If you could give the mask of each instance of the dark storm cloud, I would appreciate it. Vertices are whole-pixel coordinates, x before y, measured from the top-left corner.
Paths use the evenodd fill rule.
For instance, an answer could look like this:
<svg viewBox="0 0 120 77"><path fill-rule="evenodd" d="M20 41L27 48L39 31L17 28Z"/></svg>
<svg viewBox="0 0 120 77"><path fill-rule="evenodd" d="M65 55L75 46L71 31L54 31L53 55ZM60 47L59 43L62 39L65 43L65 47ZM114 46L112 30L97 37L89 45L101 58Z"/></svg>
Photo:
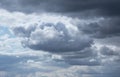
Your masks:
<svg viewBox="0 0 120 77"><path fill-rule="evenodd" d="M99 13L107 15L119 15L120 13L120 6L119 8L120 1L118 0L91 0L93 1L87 0L75 0L77 1L71 0L11 0L13 1L7 0L1 0L0 3L0 7L11 11L18 11L29 12L27 13L32 12L45 12L43 11L50 12L65 13L71 13L75 12L74 13L78 12L78 13L82 11L89 10L98 10Z"/></svg>
<svg viewBox="0 0 120 77"><path fill-rule="evenodd" d="M93 22L88 24L84 24L84 25L79 24L78 27L84 34L88 34L90 36L97 38L102 38L111 37L120 36L120 21L119 23L120 18L118 17L113 17L111 18L105 18L105 19L98 22Z"/></svg>

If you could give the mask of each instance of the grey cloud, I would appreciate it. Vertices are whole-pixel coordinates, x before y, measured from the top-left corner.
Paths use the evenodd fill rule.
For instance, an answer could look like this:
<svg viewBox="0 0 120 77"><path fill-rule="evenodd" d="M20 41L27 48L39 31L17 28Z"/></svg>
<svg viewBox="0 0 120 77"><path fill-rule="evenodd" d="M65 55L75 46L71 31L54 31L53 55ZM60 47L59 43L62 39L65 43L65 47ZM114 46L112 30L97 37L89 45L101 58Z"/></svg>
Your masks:
<svg viewBox="0 0 120 77"><path fill-rule="evenodd" d="M98 55L95 53L98 53L94 51L94 50L90 48L86 48L80 51L68 53L64 54L66 53L62 54L64 56L62 57L68 59L81 58L85 58L93 56L94 56Z"/></svg>
<svg viewBox="0 0 120 77"><path fill-rule="evenodd" d="M21 67L22 65L20 64L20 62L23 62L24 63L24 62L27 62L27 60L31 59L36 60L38 58L34 56L21 56L22 57L12 56L12 55L0 55L0 69L1 71L9 71L10 72L11 69L11 72L15 71L16 69L21 69L22 71L23 67ZM21 68L20 67L21 67ZM19 71L18 72L19 72Z"/></svg>
<svg viewBox="0 0 120 77"><path fill-rule="evenodd" d="M105 18L105 19L98 22L92 22L88 24L81 25L81 24L78 25L79 29L85 34L89 34L87 35L97 38L101 38L112 37L119 36L120 34L120 26L118 25L120 25L119 21L119 17L114 17L112 18Z"/></svg>
<svg viewBox="0 0 120 77"><path fill-rule="evenodd" d="M16 33L14 34L21 37L30 37L31 32L35 30L35 26L32 26L28 28L18 27L17 27L12 30Z"/></svg>
<svg viewBox="0 0 120 77"><path fill-rule="evenodd" d="M119 8L120 10L119 6L120 2L119 0L100 0L102 1L96 0L91 0L93 1L85 0L87 1L79 0L75 0L77 1L71 0L49 0L51 1L47 0L11 0L13 1L6 0L2 0L0 1L1 5L1 8L7 9L13 11L17 11L30 12L28 13L33 12L49 12L64 13L72 13L72 12L76 13L76 12L80 13L81 11L90 10L98 10L98 13L108 15L119 15L120 13Z"/></svg>
<svg viewBox="0 0 120 77"><path fill-rule="evenodd" d="M119 63L117 64L105 66L104 68L101 69L105 71L103 72L102 76L100 76L100 77L113 77L114 76L114 77L119 77L120 76L119 70L120 71ZM108 68L111 67L111 68ZM98 77L99 77L99 76Z"/></svg>
<svg viewBox="0 0 120 77"><path fill-rule="evenodd" d="M37 56L33 55L29 56L31 55L19 55L21 56L13 55L0 55L0 71L5 71L9 73L8 75L13 75L17 73L24 74L32 73L35 72L39 71L40 72L50 72L55 70L57 70L53 68L52 70L50 67L61 68L66 68L70 66L64 62L57 62L51 58L53 57L50 56L50 54L46 54L45 56L44 54L41 56ZM42 66L44 67L41 67Z"/></svg>
<svg viewBox="0 0 120 77"><path fill-rule="evenodd" d="M26 77L28 74L28 77L29 77L29 74L32 74L37 72L46 73L52 72L58 69L58 68L60 69L64 68L68 68L69 66L69 65L63 62L57 62L51 59L51 58L50 54L43 54L38 56L34 55L28 55L30 54L32 53L27 54L25 55L26 54L21 55L17 56L19 55L6 55L8 54L1 55L0 53L0 76L3 77L12 77L10 76L15 77Z"/></svg>
<svg viewBox="0 0 120 77"><path fill-rule="evenodd" d="M106 56L105 58L98 58L98 55L96 55L100 52L102 55L107 56L111 55L116 56L118 56L116 52L115 54L111 49L102 47L100 51L96 50L96 48L93 48L91 47L95 42L94 43L92 42L96 40L94 39L106 39L104 38L119 36L119 31L116 30L120 28L119 27L116 23L116 25L114 25L118 27L119 28L114 28L113 25L111 25L117 22L115 21L111 21L113 20L110 18L97 22L92 22L88 23L86 22L85 24L81 23L77 26L73 24L72 23L71 29L67 27L71 25L61 22L53 23L44 22L33 25L27 25L27 28L23 26L18 27L14 27L13 30L15 34L19 36L20 35L24 35L22 36L24 40L22 42L23 46L36 50L43 50L43 51L52 53L61 55L63 59L63 60L56 59L56 61L60 62L59 61L67 63L71 65L99 65L101 64L101 60L104 59L106 60ZM104 25L110 21L112 24L110 24ZM74 28L77 28L75 31ZM118 24L119 22L117 20ZM111 32L112 30L112 34Z"/></svg>
<svg viewBox="0 0 120 77"><path fill-rule="evenodd" d="M118 65L114 66L109 66L111 65L107 66L101 66L103 67L95 66L90 66L92 67L84 66L75 66L65 69L61 70L48 73L42 73L38 71L33 73L24 74L18 73L12 74L8 72L0 72L1 73L3 74L0 76L5 77L12 77L10 76L15 77L57 77L55 76L59 77L63 76L61 77L114 77L112 76L117 77L119 77L120 73L119 75L120 67ZM112 68L109 68L110 67Z"/></svg>
<svg viewBox="0 0 120 77"><path fill-rule="evenodd" d="M107 45L114 46L119 48L120 44L120 39L119 41L120 37L120 36L116 36L112 37L108 37L103 39L98 39L94 42L104 45Z"/></svg>
<svg viewBox="0 0 120 77"><path fill-rule="evenodd" d="M16 35L22 34L23 36L23 33L26 38L27 36L27 41L25 38L25 41L24 39L22 43L27 47L31 48L32 49L38 50L42 50L54 53L60 53L64 52L77 51L81 50L87 47L90 47L92 43L92 39L91 39L88 37L83 35L77 34L80 32L78 31L73 30L73 32L73 33L69 33L72 32L72 30L66 27L66 25L62 23L56 23L58 24L50 23L45 23L47 24L42 24L37 27L34 31L29 32L30 30L27 32L27 30L24 30L26 29L20 27L18 28L16 27L13 29L14 33L18 34ZM73 28L75 28L74 25ZM67 26L69 26L68 24ZM74 33L74 35L72 34ZM28 36L29 34L29 38Z"/></svg>
<svg viewBox="0 0 120 77"><path fill-rule="evenodd" d="M100 51L98 51L94 48L86 48L86 49L76 52L69 53L65 54L62 55L65 62L66 62L72 65L86 65L91 66L100 65L101 64L101 60L97 58L98 56L98 52Z"/></svg>
<svg viewBox="0 0 120 77"><path fill-rule="evenodd" d="M120 55L118 53L113 50L108 48L109 47L102 47L100 50L102 55L112 56L113 55Z"/></svg>
<svg viewBox="0 0 120 77"><path fill-rule="evenodd" d="M104 23L100 25L102 26L101 30L101 35L115 36L119 36L120 34L119 30L120 32L120 26L119 28L120 23L119 22L119 18L111 18L107 20L100 23Z"/></svg>
<svg viewBox="0 0 120 77"><path fill-rule="evenodd" d="M89 59L91 58L79 59L81 58L77 59L65 59L65 63L66 62L72 65L82 65L86 66L84 65L91 66L95 66L100 65L100 61L96 59L94 60L96 61L89 61L93 58Z"/></svg>
<svg viewBox="0 0 120 77"><path fill-rule="evenodd" d="M90 66L95 65L100 65L100 60L97 59L97 51L96 51L90 47L93 43L93 39L85 35L81 34L78 30L75 30L73 29L78 27L74 25L71 26L73 30L69 29L68 26L70 27L69 23L68 25L67 25L61 22L55 23L57 24L51 23L47 23L45 22L43 23L38 24L34 30L31 30L30 34L27 34L27 29L24 28L24 26L19 27L15 27L13 30L16 35L19 35L24 34L24 41L23 39L22 44L26 47L30 48L34 50L42 50L46 52L49 52L54 54L58 54L62 56L62 59L55 59L56 62L64 62L71 65L86 65ZM25 30L23 34L23 31L21 29L21 28ZM27 27L29 28L32 27L31 25ZM71 32L73 33L70 33Z"/></svg>
<svg viewBox="0 0 120 77"><path fill-rule="evenodd" d="M21 57L0 55L0 70L10 71L11 70L15 70L11 72L13 73L17 70L21 73L20 69L22 72L27 74L30 72L34 73L32 72L41 71L50 72L51 70L42 69L36 68L26 69L22 69L24 68L23 64L27 62L33 64L32 61L28 61L31 60L36 61L36 63L43 62L44 68L48 64L51 68L52 66L56 67L58 66L65 67L68 65L64 65L67 63L71 65L81 65L89 66L102 65L102 61L106 61L106 65L112 64L110 65L112 66L106 66L106 68L101 70L106 73L95 74L92 75L92 77L103 77L112 77L114 76L119 77L119 64L120 59L118 51L114 51L106 47L102 47L98 52L95 48L91 49L91 45L93 45L93 41L97 39L99 39L103 40L103 42L113 46L119 47L120 46L119 42L120 30L120 21L119 23L120 18L119 17L120 13L119 8L120 10L120 1L116 0L91 0L93 1L85 0L87 1L79 0L75 1L71 0L50 0L52 1L44 0L11 0L13 1L7 0L1 0L0 3L0 7L4 9L6 9L13 12L14 11L19 11L27 13L35 13L48 12L65 14L66 15L72 13L76 16L78 17L79 16L81 12L86 14L84 16L89 17L89 13L91 12L93 16L97 16L97 14L101 15L102 16L112 16L110 17L104 17L104 20L99 22L95 22L88 24L81 25L81 23L78 25L79 31L69 29L65 26L70 26L60 22L56 24L52 23L44 23L36 25L31 25L28 27L23 26L15 27L13 30L15 34L15 35L19 36L23 38L22 44L27 47L36 50L43 50L47 52L58 54L62 56L62 59L59 60L59 59L52 62L48 61L42 62L45 60L41 61L39 57L27 56ZM119 63L117 65L118 67L113 67L116 66L115 63ZM73 27L77 27L75 25L71 28L74 29ZM104 55L106 57L104 57L99 56ZM20 62L24 62L21 65ZM23 77L26 77L26 75L23 75ZM99 55L97 54L100 52L100 55ZM113 68L108 68L111 67Z"/></svg>
<svg viewBox="0 0 120 77"><path fill-rule="evenodd" d="M83 50L76 52L66 53L62 54L63 60L64 61L69 64L72 65L81 65L96 66L103 65L107 63L109 64L110 63L119 63L120 61L119 55L120 55L119 51L118 50L114 50L109 47L108 47L102 46L104 47L100 47L99 51L96 47L87 48Z"/></svg>

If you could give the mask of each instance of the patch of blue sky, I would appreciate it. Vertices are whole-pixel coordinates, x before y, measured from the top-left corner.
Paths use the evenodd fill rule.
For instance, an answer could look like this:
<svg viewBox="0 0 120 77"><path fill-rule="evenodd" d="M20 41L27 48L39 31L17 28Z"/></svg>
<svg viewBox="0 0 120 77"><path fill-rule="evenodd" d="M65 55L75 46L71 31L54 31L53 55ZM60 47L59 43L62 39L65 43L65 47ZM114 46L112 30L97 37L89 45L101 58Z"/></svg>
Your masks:
<svg viewBox="0 0 120 77"><path fill-rule="evenodd" d="M0 51L3 51L1 52L0 53L4 52L2 53L8 52L13 53L11 52L16 52L22 50L24 51L26 49L22 47L24 46L22 46L20 40L16 38L16 36L10 31L10 27L5 26L1 26L0 24L0 43L2 43L0 46ZM7 36L6 37L6 35L7 35Z"/></svg>
<svg viewBox="0 0 120 77"><path fill-rule="evenodd" d="M12 32L11 34L10 28L5 26L0 26L0 36L2 36L6 34L8 34L10 38L14 38L15 36Z"/></svg>

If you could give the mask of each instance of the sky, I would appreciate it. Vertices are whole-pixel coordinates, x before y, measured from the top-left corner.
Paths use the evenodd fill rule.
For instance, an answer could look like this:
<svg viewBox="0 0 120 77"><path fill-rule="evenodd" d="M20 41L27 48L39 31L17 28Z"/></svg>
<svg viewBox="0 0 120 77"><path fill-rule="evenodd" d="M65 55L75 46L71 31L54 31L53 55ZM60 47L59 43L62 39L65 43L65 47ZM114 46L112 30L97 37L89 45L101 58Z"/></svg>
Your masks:
<svg viewBox="0 0 120 77"><path fill-rule="evenodd" d="M0 77L120 77L120 0L0 0Z"/></svg>

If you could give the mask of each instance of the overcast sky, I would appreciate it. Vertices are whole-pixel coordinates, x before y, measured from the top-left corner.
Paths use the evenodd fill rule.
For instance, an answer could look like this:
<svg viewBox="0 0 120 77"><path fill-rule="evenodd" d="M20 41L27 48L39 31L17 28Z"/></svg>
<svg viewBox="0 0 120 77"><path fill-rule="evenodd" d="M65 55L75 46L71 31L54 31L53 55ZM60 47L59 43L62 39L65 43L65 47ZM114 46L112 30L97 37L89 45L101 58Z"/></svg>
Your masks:
<svg viewBox="0 0 120 77"><path fill-rule="evenodd" d="M0 0L0 77L120 77L120 0Z"/></svg>

